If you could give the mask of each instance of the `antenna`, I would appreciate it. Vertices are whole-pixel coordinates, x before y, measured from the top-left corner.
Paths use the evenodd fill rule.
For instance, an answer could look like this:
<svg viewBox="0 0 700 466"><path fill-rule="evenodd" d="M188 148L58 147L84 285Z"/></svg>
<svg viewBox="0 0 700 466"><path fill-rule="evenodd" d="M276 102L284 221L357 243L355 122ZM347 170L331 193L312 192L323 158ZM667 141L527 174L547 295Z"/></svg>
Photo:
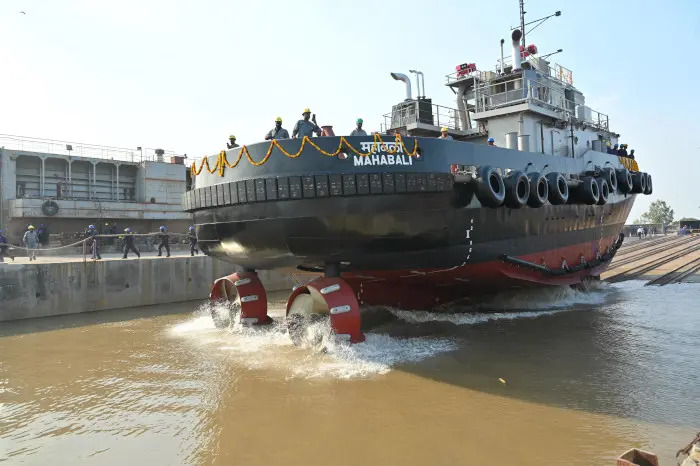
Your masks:
<svg viewBox="0 0 700 466"><path fill-rule="evenodd" d="M524 9L524 0L519 0L520 8L520 29L522 32L522 39L521 43L524 48L526 46L525 42L525 38L526 32L525 27L530 25L535 24L528 32L532 33L531 32L548 19L552 17L556 17L561 16L561 11L557 11L550 15L525 23L525 16L526 12ZM512 31L517 28L511 28Z"/></svg>
<svg viewBox="0 0 700 466"><path fill-rule="evenodd" d="M524 49L526 47L525 34L525 15L526 11L524 9L524 0L519 0L520 14L520 28L522 32L522 36L521 43Z"/></svg>

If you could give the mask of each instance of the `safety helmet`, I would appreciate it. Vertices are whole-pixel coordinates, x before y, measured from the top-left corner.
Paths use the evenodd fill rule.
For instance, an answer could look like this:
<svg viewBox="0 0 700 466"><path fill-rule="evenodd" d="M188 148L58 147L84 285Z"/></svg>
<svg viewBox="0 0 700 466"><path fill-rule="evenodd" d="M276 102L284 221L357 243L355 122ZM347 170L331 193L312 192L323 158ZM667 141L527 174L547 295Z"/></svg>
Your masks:
<svg viewBox="0 0 700 466"><path fill-rule="evenodd" d="M160 228L158 228L162 231L165 230L165 226L160 226Z"/></svg>
<svg viewBox="0 0 700 466"><path fill-rule="evenodd" d="M129 229L128 227L124 229L124 232L129 233L132 231L130 227Z"/></svg>
<svg viewBox="0 0 700 466"><path fill-rule="evenodd" d="M34 226L30 225L29 224L28 229L30 229L31 230L35 228Z"/></svg>
<svg viewBox="0 0 700 466"><path fill-rule="evenodd" d="M109 223L105 223L105 226L109 226Z"/></svg>
<svg viewBox="0 0 700 466"><path fill-rule="evenodd" d="M446 127L442 127L441 130L441 132L448 132L448 128Z"/></svg>
<svg viewBox="0 0 700 466"><path fill-rule="evenodd" d="M496 142L495 141L495 139L493 137L489 137L487 141L490 143Z"/></svg>
<svg viewBox="0 0 700 466"><path fill-rule="evenodd" d="M93 225L89 225L88 229L95 229L95 226ZM32 228L34 227L29 227Z"/></svg>
<svg viewBox="0 0 700 466"><path fill-rule="evenodd" d="M229 139L234 139L234 140L236 139L235 135L231 134L230 136L229 134Z"/></svg>
<svg viewBox="0 0 700 466"><path fill-rule="evenodd" d="M189 229L191 231L193 231L195 229L194 226L190 226Z"/></svg>
<svg viewBox="0 0 700 466"><path fill-rule="evenodd" d="M311 113L310 109L309 108L305 108L303 112L302 111L302 115L307 113Z"/></svg>
<svg viewBox="0 0 700 466"><path fill-rule="evenodd" d="M617 148L618 146L618 144L614 144L614 146L612 147Z"/></svg>
<svg viewBox="0 0 700 466"><path fill-rule="evenodd" d="M363 119L361 118L357 118L356 123L359 124L363 124Z"/></svg>
<svg viewBox="0 0 700 466"><path fill-rule="evenodd" d="M278 116L275 120L275 122L280 122L280 123L282 122L282 118Z"/></svg>

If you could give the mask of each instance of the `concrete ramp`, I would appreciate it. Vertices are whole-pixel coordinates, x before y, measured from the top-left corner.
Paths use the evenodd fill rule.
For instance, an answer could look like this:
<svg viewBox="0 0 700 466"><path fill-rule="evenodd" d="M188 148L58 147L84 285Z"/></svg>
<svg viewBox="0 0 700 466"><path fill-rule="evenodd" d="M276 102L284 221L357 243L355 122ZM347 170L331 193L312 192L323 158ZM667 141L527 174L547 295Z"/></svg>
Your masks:
<svg viewBox="0 0 700 466"><path fill-rule="evenodd" d="M0 321L6 321L59 315L206 299L214 280L233 271L235 266L206 256L191 257L149 258L123 260L83 261L5 265L0 264ZM261 271L260 276L268 291L291 289L292 281L283 273Z"/></svg>

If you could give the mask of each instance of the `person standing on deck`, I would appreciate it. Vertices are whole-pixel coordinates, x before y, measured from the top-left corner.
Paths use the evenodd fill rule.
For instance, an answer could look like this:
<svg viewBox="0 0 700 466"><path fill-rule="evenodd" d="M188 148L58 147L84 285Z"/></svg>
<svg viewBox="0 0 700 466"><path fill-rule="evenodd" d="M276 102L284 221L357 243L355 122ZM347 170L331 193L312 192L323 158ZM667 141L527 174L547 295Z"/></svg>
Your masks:
<svg viewBox="0 0 700 466"><path fill-rule="evenodd" d="M629 158L633 160L635 159L635 155L634 154L635 150L633 149L631 149L629 154Z"/></svg>
<svg viewBox="0 0 700 466"><path fill-rule="evenodd" d="M236 143L236 139L235 135L230 135L229 138L229 142L227 142L226 147L227 145L227 149L232 149L240 146Z"/></svg>
<svg viewBox="0 0 700 466"><path fill-rule="evenodd" d="M319 136L321 135L321 128L317 125L315 115L315 113L311 119L311 112L309 108L305 108L302 114L303 119L297 121L295 125L293 130L292 139L302 138L306 136L308 137L312 137L314 132Z"/></svg>
<svg viewBox="0 0 700 466"><path fill-rule="evenodd" d="M266 134L265 140L289 139L289 134L287 130L282 127L282 120L280 116L275 119L275 127Z"/></svg>
<svg viewBox="0 0 700 466"><path fill-rule="evenodd" d="M158 247L158 257L162 257L162 249L165 248L167 253L166 257L170 257L169 235L167 234L165 226L159 227L160 233L158 236L160 243Z"/></svg>
<svg viewBox="0 0 700 466"><path fill-rule="evenodd" d="M356 127L350 134L350 136L367 136L367 135L366 131L362 128L363 123L363 119L361 118L357 118L356 123Z"/></svg>
<svg viewBox="0 0 700 466"><path fill-rule="evenodd" d="M92 259L95 260L101 260L99 245L99 241L97 237L98 232L94 225L89 225L89 226L85 233L91 245Z"/></svg>
<svg viewBox="0 0 700 466"><path fill-rule="evenodd" d="M453 138L452 136L448 134L448 128L446 127L442 127L440 136L436 137L439 139L446 140L452 140Z"/></svg>
<svg viewBox="0 0 700 466"><path fill-rule="evenodd" d="M28 228L23 237L23 243L27 249L28 256L30 261L36 260L36 250L39 242L37 233L35 232L35 228L31 225L29 225Z"/></svg>
<svg viewBox="0 0 700 466"><path fill-rule="evenodd" d="M14 262L15 258L15 257L8 252L9 246L8 240L7 240L6 236L4 236L3 230L0 229L0 262L4 262L4 256L6 255L12 259Z"/></svg>
<svg viewBox="0 0 700 466"><path fill-rule="evenodd" d="M140 259L140 254L139 250L135 246L135 238L132 232L131 228L127 227L124 231L124 236L122 236L124 244L123 251L123 255L122 259L127 259L129 251L133 251Z"/></svg>
<svg viewBox="0 0 700 466"><path fill-rule="evenodd" d="M191 256L193 256L196 254L194 253L199 254L199 250L197 248L197 243L198 241L196 235L194 226L190 226L188 230L188 237L190 244L190 248Z"/></svg>

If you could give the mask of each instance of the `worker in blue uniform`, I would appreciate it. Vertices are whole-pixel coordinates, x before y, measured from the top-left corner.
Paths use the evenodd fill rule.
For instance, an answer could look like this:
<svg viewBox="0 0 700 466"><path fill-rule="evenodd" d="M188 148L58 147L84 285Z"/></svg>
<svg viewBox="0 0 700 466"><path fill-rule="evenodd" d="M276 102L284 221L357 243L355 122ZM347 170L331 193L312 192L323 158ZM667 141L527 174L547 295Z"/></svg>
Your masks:
<svg viewBox="0 0 700 466"><path fill-rule="evenodd" d="M133 251L140 259L140 252L135 246L135 238L133 234L132 229L127 227L124 231L125 234L122 237L124 243L123 252L123 259L127 259L129 251Z"/></svg>
<svg viewBox="0 0 700 466"><path fill-rule="evenodd" d="M98 237L97 239L98 232L94 225L89 225L88 229L85 232L91 247L92 257L93 260L101 260L99 241Z"/></svg>
<svg viewBox="0 0 700 466"><path fill-rule="evenodd" d="M159 231L158 237L160 241L158 248L158 257L162 257L162 249L165 248L167 253L166 257L170 257L169 235L166 231L166 226L160 226Z"/></svg>

